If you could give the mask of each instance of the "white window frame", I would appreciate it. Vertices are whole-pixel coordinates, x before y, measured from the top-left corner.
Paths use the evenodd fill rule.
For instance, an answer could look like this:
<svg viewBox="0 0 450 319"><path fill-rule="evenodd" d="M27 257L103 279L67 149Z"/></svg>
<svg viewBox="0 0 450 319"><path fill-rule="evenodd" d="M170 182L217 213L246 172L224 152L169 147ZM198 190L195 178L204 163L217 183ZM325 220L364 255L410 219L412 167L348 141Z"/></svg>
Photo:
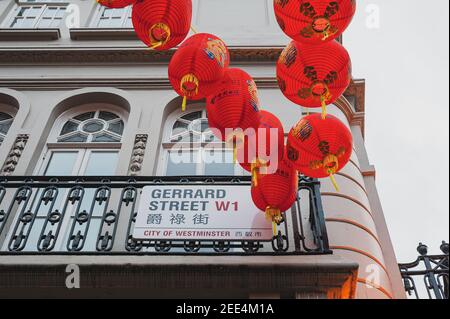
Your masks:
<svg viewBox="0 0 450 319"><path fill-rule="evenodd" d="M173 127L180 117L181 117L192 112L202 111L202 118L207 118L204 104L198 103L200 104L191 104L185 113L181 113L180 111L176 111L169 115L165 123L163 137L163 142L161 143L163 156L161 156L159 164L157 168L158 175L162 176L166 176L170 157L170 152L179 150L173 146L182 144L182 142L171 142L172 132ZM205 152L213 150L224 151L233 154L233 149L227 146L222 142L187 142L183 144L187 147L183 150L196 152L195 159L196 157L196 176L203 176L205 171L205 163L198 161L198 156L204 156ZM249 173L243 169L237 162L234 166L234 175L237 176L249 175Z"/></svg>
<svg viewBox="0 0 450 319"><path fill-rule="evenodd" d="M122 16L120 26L102 27L99 26L103 13L107 10L119 10L117 9L112 9L98 4L93 18L90 25L91 28L114 29L125 29L132 28L132 26L128 27L127 28L126 23L128 19L128 17L131 17L132 10L132 6L129 6L121 9L125 9L125 14Z"/></svg>
<svg viewBox="0 0 450 319"><path fill-rule="evenodd" d="M4 104L0 102L0 112L10 115L12 118L11 126L9 127L8 131L4 134L0 133L0 135L2 135L5 141L11 128L14 123L15 118L17 113L17 109L7 104ZM3 144L0 140L0 146Z"/></svg>
<svg viewBox="0 0 450 319"><path fill-rule="evenodd" d="M53 151L65 151L88 150L97 151L95 150L110 151L117 150L119 153L122 146L122 142L82 142L78 143L68 142L58 142L58 138L63 127L67 121L78 115L90 112L95 112L104 111L116 114L124 122L124 128L126 128L127 122L127 115L126 111L119 107L114 105L103 103L92 103L70 109L57 118L54 123L50 133L47 139L47 143L43 150L39 161L38 162L34 171L34 175L41 175L44 173L50 159Z"/></svg>
<svg viewBox="0 0 450 319"><path fill-rule="evenodd" d="M55 0L51 1L35 1L31 2L31 1L20 0L15 2L16 4L2 24L2 28L13 29L39 29L38 25L41 21L44 13L47 8L52 7L65 8L66 10L70 2L64 1L59 1ZM40 8L40 12L34 19L33 25L29 27L23 28L24 27L17 28L13 27L12 24L17 16L18 12L24 7L33 7ZM62 18L59 27L51 27L54 28L60 28L64 18Z"/></svg>

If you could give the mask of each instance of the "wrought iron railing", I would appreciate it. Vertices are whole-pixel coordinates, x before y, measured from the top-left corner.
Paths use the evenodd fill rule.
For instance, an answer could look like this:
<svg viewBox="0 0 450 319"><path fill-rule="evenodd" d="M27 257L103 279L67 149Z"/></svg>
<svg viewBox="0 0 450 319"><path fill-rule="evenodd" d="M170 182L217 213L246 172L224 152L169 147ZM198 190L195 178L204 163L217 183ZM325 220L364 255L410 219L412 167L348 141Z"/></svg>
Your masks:
<svg viewBox="0 0 450 319"><path fill-rule="evenodd" d="M291 210L284 213L284 221L271 241L242 241L238 242L197 240L193 241L146 241L133 239L132 233L137 213L137 206L142 188L149 185L233 185L237 187L251 184L251 177L208 177L204 176L180 177L46 177L39 176L24 177L0 177L0 254L6 255L17 254L146 254L207 254L243 255L260 254L290 254L294 255L330 253L320 193L320 182L301 177L298 200Z"/></svg>
<svg viewBox="0 0 450 319"><path fill-rule="evenodd" d="M413 263L399 264L400 269L406 291L409 297L419 299L449 299L449 244L444 241L440 247L443 254L441 255L428 255L428 248L425 244L420 243L417 249L420 255Z"/></svg>

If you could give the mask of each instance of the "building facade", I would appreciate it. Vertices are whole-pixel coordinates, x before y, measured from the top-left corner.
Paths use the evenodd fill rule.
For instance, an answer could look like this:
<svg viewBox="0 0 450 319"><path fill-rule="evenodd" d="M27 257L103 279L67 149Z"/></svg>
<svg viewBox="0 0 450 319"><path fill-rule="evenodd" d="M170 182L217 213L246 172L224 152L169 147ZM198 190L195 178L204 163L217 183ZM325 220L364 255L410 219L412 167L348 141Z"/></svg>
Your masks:
<svg viewBox="0 0 450 319"><path fill-rule="evenodd" d="M181 112L181 99L173 92L167 77L167 66L173 52L153 52L135 38L131 25L131 9L107 9L90 0L0 0L0 296L55 296L72 297L81 296L293 298L404 298L405 294L389 234L375 184L375 170L368 159L364 143L364 80L354 79L344 96L328 110L348 125L354 135L354 150L350 164L336 177L341 189L338 193L327 179L317 182L303 179L298 203L287 216L286 227L272 243L138 242L130 236L140 188L150 183L221 183L238 187L250 183L247 175L230 161L233 152L217 142L208 130L204 102L188 104L187 111ZM275 77L275 62L288 40L279 29L274 16L271 0L193 0L193 25L198 31L216 34L230 47L232 66L242 68L255 78L263 108L279 116L287 133L304 113L318 111L302 109L284 98L278 88ZM68 265L79 266L81 289L66 289ZM219 159L211 163L199 160L208 156ZM172 148L179 143L187 144L182 151ZM192 161L176 162L180 154Z"/></svg>

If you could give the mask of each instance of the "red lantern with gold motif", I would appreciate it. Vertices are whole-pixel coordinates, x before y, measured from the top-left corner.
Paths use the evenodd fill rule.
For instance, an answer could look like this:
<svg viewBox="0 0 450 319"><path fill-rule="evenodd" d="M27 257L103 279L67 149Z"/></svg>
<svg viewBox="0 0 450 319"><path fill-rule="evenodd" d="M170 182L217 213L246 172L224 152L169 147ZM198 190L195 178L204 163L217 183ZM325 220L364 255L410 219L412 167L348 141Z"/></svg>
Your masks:
<svg viewBox="0 0 450 319"><path fill-rule="evenodd" d="M181 43L187 36L190 30L192 15L192 0L139 0L133 5L132 18L133 26L138 37L148 46L156 50L161 51L170 49Z"/></svg>
<svg viewBox="0 0 450 319"><path fill-rule="evenodd" d="M320 178L331 177L334 186L338 189L334 176L338 172L347 164L352 153L352 149L353 141L351 132L339 119L331 115L327 115L325 119L321 118L320 114L312 114L301 119L291 130L288 136L287 149L287 157L294 165L297 170L304 175L314 178Z"/></svg>
<svg viewBox="0 0 450 319"><path fill-rule="evenodd" d="M324 117L326 114L326 106L335 102L345 91L349 85L351 80L351 61L348 53L342 45L335 41L330 42L319 46L306 45L293 41L284 49L277 64L277 78L280 89L287 98L293 102L304 107L322 107Z"/></svg>
<svg viewBox="0 0 450 319"><path fill-rule="evenodd" d="M128 6L131 5L137 1L138 0L96 0L98 3L109 8L123 8Z"/></svg>
<svg viewBox="0 0 450 319"><path fill-rule="evenodd" d="M209 126L216 133L217 137L227 142L232 142L237 135L242 135L246 130L250 128L256 131L259 125L259 102L256 84L250 75L241 69L232 68L226 70L224 77L220 85L220 89L213 95L209 96L206 104L206 108L208 116ZM242 137L240 137L241 142L243 142ZM240 132L233 131L238 129Z"/></svg>
<svg viewBox="0 0 450 319"><path fill-rule="evenodd" d="M341 35L351 22L356 11L356 0L274 0L274 8L277 21L281 29L292 39L303 43L312 44L321 44L335 39Z"/></svg>
<svg viewBox="0 0 450 319"><path fill-rule="evenodd" d="M255 136L245 136L243 146L237 149L237 159L241 167L252 174L252 180L255 185L258 185L259 176L261 175L274 173L276 165L281 162L284 156L284 131L283 126L279 119L273 114L262 109L259 113L259 126Z"/></svg>
<svg viewBox="0 0 450 319"><path fill-rule="evenodd" d="M187 99L194 100L199 100L214 94L220 88L220 84L224 77L225 71L229 65L230 58L228 50L224 42L216 36L210 34L200 33L187 39L179 48L170 61L168 70L169 78L173 88L179 95L183 97L183 111L185 108Z"/></svg>
<svg viewBox="0 0 450 319"><path fill-rule="evenodd" d="M267 219L273 222L274 229L274 233L276 236L276 224L280 224L283 220L282 213L290 209L297 199L298 189L298 176L297 172L291 163L283 159L278 165L277 171L273 174L261 176L261 177L257 185L252 184L251 195L254 203L261 211L265 212Z"/></svg>

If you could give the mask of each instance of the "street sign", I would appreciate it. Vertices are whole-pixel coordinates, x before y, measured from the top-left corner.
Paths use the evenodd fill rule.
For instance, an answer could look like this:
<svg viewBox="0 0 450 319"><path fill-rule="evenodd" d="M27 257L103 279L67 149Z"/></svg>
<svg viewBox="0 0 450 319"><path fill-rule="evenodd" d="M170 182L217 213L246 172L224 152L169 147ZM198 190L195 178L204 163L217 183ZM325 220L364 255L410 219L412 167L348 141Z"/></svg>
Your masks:
<svg viewBox="0 0 450 319"><path fill-rule="evenodd" d="M143 187L140 199L133 235L134 239L149 240L224 240L228 241L235 240L248 240L263 241L272 239L273 234L271 222L266 220L265 214L255 207L250 196L250 186L246 185L227 186L203 185L183 185L169 186L155 185Z"/></svg>

